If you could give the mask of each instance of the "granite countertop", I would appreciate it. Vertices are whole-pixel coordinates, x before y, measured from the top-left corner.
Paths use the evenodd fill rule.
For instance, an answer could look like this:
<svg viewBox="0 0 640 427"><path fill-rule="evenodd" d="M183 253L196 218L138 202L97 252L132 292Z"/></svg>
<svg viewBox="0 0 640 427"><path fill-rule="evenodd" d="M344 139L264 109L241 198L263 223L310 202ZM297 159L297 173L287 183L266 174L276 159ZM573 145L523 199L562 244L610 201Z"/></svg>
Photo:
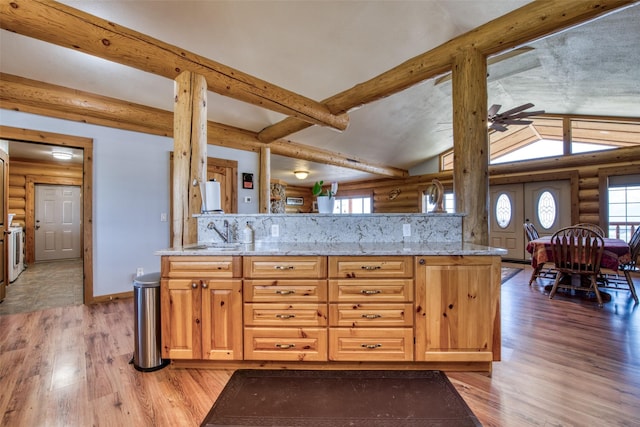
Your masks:
<svg viewBox="0 0 640 427"><path fill-rule="evenodd" d="M387 243L371 242L348 243L314 242L305 243L277 242L257 242L253 244L202 242L201 243L180 248L170 248L156 251L154 255L197 255L208 256L217 255L270 256L283 255L288 256L341 255L346 256L389 255L495 255L503 256L508 252L504 249L491 247L468 243L434 242L414 243L391 242Z"/></svg>

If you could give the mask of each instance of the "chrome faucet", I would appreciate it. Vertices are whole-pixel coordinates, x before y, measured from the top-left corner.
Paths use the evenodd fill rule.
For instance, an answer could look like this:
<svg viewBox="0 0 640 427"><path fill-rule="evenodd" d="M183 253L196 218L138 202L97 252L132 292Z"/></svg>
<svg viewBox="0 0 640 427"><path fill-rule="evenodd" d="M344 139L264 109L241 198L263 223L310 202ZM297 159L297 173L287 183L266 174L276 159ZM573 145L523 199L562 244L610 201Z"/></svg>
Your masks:
<svg viewBox="0 0 640 427"><path fill-rule="evenodd" d="M224 234L218 229L213 221L208 223L207 228L211 230L211 229L215 231L221 238L225 243L229 243L229 224L228 220L224 220Z"/></svg>

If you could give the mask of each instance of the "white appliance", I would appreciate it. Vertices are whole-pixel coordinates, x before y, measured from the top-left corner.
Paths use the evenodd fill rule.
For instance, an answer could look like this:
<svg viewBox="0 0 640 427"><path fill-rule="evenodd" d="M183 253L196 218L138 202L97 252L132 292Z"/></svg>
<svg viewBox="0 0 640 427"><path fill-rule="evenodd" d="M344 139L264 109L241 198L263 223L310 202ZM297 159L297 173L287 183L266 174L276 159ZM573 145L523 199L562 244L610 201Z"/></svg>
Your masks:
<svg viewBox="0 0 640 427"><path fill-rule="evenodd" d="M15 281L24 269L24 237L23 228L19 226L11 226L9 229L8 241L9 257L9 281L11 282Z"/></svg>

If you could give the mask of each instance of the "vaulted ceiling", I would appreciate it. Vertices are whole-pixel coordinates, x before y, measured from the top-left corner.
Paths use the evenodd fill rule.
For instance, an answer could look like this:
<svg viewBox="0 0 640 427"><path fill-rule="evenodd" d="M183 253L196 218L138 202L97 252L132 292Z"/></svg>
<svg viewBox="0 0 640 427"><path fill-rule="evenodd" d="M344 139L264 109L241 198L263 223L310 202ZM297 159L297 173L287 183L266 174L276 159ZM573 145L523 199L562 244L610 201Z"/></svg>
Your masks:
<svg viewBox="0 0 640 427"><path fill-rule="evenodd" d="M353 87L486 22L530 2L521 0L493 1L187 1L67 1L63 3L234 68L317 101ZM489 66L489 104L501 104L506 108L530 102L547 113L640 117L640 25L640 6L635 5L571 29L527 44L527 51ZM349 128L341 132L315 125L286 137L292 141L420 174L434 157L453 146L452 129L451 81L434 78L350 112ZM172 111L174 82L169 79L3 30L0 34L0 72ZM208 120L257 132L286 118L283 114L208 92ZM324 180L350 181L375 177L365 172L273 155L271 177L294 183L292 170L303 169L312 172L305 182Z"/></svg>

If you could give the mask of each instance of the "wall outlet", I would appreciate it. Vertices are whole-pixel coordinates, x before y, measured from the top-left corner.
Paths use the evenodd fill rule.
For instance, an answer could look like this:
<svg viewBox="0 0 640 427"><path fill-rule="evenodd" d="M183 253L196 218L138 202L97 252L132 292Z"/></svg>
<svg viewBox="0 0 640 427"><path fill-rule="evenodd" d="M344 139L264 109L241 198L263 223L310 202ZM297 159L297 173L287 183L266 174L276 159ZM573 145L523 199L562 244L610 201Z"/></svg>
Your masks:
<svg viewBox="0 0 640 427"><path fill-rule="evenodd" d="M407 237L411 236L411 225L409 224L403 224L403 237Z"/></svg>
<svg viewBox="0 0 640 427"><path fill-rule="evenodd" d="M136 276L138 277L143 275L144 274L143 267L138 267L136 271Z"/></svg>
<svg viewBox="0 0 640 427"><path fill-rule="evenodd" d="M279 225L277 224L273 224L271 227L271 236L274 237L278 237L279 235Z"/></svg>
<svg viewBox="0 0 640 427"><path fill-rule="evenodd" d="M160 221L163 222L167 222L167 213L163 212L164 213L161 213L160 217Z"/></svg>

